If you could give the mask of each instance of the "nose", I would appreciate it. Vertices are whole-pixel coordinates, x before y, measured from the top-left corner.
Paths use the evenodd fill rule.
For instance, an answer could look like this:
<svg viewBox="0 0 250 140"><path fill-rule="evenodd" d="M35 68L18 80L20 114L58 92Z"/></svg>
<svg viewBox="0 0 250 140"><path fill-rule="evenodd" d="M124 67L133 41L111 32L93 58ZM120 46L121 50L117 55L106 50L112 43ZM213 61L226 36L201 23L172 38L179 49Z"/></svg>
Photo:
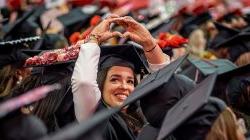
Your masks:
<svg viewBox="0 0 250 140"><path fill-rule="evenodd" d="M124 89L128 89L128 83L126 82L121 82L120 87L120 88Z"/></svg>

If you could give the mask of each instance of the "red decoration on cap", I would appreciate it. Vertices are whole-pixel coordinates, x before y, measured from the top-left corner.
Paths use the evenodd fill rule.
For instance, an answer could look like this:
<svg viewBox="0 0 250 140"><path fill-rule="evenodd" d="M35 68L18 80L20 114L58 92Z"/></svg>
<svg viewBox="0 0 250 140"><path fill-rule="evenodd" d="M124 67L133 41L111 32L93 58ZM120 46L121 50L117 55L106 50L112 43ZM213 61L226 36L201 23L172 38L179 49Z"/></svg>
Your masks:
<svg viewBox="0 0 250 140"><path fill-rule="evenodd" d="M171 33L160 33L158 37L158 45L162 48L168 47L175 48L182 47L181 45L188 43L188 39L182 37L182 36L170 34Z"/></svg>
<svg viewBox="0 0 250 140"><path fill-rule="evenodd" d="M90 21L90 27L85 30L82 34L79 32L75 32L71 35L69 39L70 43L70 44L74 44L78 42L80 40L84 40L91 32L95 26L99 24L102 20L100 16L96 15L92 17Z"/></svg>

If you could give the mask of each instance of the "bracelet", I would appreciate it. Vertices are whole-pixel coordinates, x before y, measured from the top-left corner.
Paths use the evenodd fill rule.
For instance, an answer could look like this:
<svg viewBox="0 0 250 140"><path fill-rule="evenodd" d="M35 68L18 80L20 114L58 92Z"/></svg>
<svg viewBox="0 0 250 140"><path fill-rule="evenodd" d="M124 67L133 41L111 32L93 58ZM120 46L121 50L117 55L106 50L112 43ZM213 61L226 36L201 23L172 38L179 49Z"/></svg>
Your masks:
<svg viewBox="0 0 250 140"><path fill-rule="evenodd" d="M84 41L84 43L86 43L90 41L91 40L92 40L96 41L99 46L99 42L98 37L99 39L98 35L91 34L89 35L88 35Z"/></svg>
<svg viewBox="0 0 250 140"><path fill-rule="evenodd" d="M149 50L145 50L145 52L150 52L154 50L157 46L157 43L153 48Z"/></svg>

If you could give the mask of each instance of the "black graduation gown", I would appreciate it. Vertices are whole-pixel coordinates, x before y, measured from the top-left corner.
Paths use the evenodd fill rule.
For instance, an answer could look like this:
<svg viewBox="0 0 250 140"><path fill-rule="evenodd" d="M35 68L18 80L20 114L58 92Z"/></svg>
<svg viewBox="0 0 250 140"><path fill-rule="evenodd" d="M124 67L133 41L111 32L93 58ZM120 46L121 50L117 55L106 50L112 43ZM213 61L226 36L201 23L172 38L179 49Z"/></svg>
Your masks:
<svg viewBox="0 0 250 140"><path fill-rule="evenodd" d="M102 123L100 128L102 128L103 138L105 140L135 140L136 138L132 131L130 129L127 125L125 121L120 115L120 113L116 113L110 117L104 122ZM103 109L107 108L103 102L104 101L100 101L98 107L97 106L97 111L99 111Z"/></svg>

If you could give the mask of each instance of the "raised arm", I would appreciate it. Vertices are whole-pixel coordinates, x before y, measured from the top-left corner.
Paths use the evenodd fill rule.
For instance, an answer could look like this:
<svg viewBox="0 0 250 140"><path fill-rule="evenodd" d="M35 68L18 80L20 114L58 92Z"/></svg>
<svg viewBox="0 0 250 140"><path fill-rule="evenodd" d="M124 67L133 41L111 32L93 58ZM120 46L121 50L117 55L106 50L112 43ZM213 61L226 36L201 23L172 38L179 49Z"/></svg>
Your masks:
<svg viewBox="0 0 250 140"><path fill-rule="evenodd" d="M109 27L110 25L117 16L111 15L111 16L101 22L99 25L94 28L90 35L88 39L83 42L88 42L86 43L77 42L82 45L81 46L80 50L79 55L75 64L71 82L72 86L73 97L75 112L76 117L78 121L82 121L88 117L94 112L97 105L101 97L101 92L98 87L97 81L96 81L98 69L98 65L100 54L100 49L98 44L112 37L116 36L120 36L122 35L118 32L113 32L109 31Z"/></svg>
<svg viewBox="0 0 250 140"><path fill-rule="evenodd" d="M152 71L156 71L161 68L165 66L170 63L170 58L168 55L164 54L160 47L158 45L156 41L152 36L148 30L141 24L136 21L131 17L126 16L126 17L119 18L119 20L115 22L117 22L125 28L126 28L126 31L123 36L126 37L127 37L134 41L143 46L143 49L148 62L149 62L149 65Z"/></svg>

